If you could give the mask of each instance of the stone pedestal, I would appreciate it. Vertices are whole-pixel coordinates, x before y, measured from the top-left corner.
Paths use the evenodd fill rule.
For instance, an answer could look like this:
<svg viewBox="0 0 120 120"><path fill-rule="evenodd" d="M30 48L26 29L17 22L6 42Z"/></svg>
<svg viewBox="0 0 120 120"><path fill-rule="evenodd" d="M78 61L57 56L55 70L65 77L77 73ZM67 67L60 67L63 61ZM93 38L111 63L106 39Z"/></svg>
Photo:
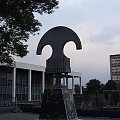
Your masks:
<svg viewBox="0 0 120 120"><path fill-rule="evenodd" d="M73 96L72 91L72 90L65 89L59 88L60 89L55 89L49 90L51 89L45 89L42 102L41 108L41 112L39 118L42 119L47 119L58 120L61 119L59 120L63 119L65 120L76 119L77 117L76 110Z"/></svg>

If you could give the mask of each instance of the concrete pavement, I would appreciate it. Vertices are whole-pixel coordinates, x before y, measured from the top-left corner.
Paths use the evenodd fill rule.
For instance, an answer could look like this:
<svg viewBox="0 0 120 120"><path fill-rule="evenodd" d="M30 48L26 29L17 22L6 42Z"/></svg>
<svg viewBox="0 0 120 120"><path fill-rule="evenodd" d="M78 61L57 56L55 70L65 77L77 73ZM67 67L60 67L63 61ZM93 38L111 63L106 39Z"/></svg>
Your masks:
<svg viewBox="0 0 120 120"><path fill-rule="evenodd" d="M39 115L37 114L23 113L2 113L4 114L0 114L0 120L37 120L39 117Z"/></svg>

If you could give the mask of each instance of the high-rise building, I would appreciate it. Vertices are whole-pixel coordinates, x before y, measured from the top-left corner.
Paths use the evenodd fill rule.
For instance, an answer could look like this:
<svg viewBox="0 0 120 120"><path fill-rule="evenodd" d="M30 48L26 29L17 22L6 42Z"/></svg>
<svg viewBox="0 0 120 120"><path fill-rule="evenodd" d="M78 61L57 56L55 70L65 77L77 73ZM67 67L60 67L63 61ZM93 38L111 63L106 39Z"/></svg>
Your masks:
<svg viewBox="0 0 120 120"><path fill-rule="evenodd" d="M118 81L119 80L120 82L120 54L116 54L114 55L110 55L110 70L111 76L111 80Z"/></svg>

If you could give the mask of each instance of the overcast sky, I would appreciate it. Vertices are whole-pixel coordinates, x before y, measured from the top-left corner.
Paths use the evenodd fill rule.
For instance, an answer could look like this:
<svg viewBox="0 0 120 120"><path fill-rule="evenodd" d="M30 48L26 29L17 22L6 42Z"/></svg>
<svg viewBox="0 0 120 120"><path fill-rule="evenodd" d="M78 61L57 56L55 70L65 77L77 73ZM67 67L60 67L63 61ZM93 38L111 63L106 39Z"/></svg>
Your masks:
<svg viewBox="0 0 120 120"><path fill-rule="evenodd" d="M37 56L36 53L36 49L39 41L43 34L53 27L58 26L65 26L70 28L76 32L80 39L82 44L83 49L81 50L76 50L75 48L75 44L72 42L67 43L64 49L66 56L70 58L71 60L71 65L72 71L74 71L82 73L82 83L84 84L90 80L95 78L100 80L102 83L106 83L110 78L110 69L109 56L112 54L120 54L120 0L60 0L59 5L59 9L55 10L55 12L50 15L44 14L41 16L37 14L35 18L39 19L42 24L41 30L39 35L35 36L31 36L28 42L29 48L29 54L25 57L21 59L16 57L16 61L34 64L45 66L46 59L50 57L52 52L51 46L47 46L44 48L41 56Z"/></svg>

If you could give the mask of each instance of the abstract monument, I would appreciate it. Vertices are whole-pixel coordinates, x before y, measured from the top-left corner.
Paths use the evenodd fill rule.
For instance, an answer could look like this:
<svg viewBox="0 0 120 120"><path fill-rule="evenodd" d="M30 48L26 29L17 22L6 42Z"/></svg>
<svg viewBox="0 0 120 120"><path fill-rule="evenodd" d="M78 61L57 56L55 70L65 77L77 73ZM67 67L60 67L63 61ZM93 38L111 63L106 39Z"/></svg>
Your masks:
<svg viewBox="0 0 120 120"><path fill-rule="evenodd" d="M53 75L56 80L55 86L54 84L52 87L52 89L45 89L42 101L40 116L40 119L53 119L51 120L61 119L68 120L77 118L76 110L74 101L73 96L72 90L68 89L67 87L63 87L61 84L61 79L62 77L66 77L71 71L70 64L70 58L67 58L64 54L63 50L66 43L70 41L72 41L75 43L76 47L77 50L82 49L82 46L79 38L76 33L72 30L66 27L62 26L58 26L51 29L44 34L39 43L37 49L37 55L41 55L42 51L42 48L43 50L44 46L49 45L51 46L53 51L51 57L47 60L46 61L46 73Z"/></svg>

